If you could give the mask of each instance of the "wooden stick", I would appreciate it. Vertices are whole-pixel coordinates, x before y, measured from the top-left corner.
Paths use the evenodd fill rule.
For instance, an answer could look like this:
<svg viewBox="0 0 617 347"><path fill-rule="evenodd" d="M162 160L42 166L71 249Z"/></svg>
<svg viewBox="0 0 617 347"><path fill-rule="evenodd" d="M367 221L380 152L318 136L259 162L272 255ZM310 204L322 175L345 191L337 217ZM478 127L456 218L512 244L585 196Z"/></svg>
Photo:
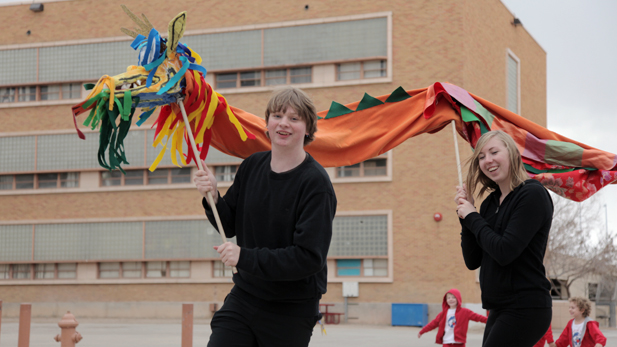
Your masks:
<svg viewBox="0 0 617 347"><path fill-rule="evenodd" d="M200 170L206 171L202 164L200 159L198 153L191 127L186 113L182 99L178 99L177 102L180 107L183 118L192 149L194 154L194 158L197 165ZM227 241L221 221L219 216L218 211L215 205L213 197L209 190L207 193L207 199L210 206L213 212L219 232L222 238L223 243L226 243ZM235 265L232 269L233 273L238 273Z"/></svg>
<svg viewBox="0 0 617 347"><path fill-rule="evenodd" d="M452 126L453 136L455 148L456 159L458 175L459 186L463 186L462 172L461 170L460 157L457 138L456 125L455 120L451 121Z"/></svg>

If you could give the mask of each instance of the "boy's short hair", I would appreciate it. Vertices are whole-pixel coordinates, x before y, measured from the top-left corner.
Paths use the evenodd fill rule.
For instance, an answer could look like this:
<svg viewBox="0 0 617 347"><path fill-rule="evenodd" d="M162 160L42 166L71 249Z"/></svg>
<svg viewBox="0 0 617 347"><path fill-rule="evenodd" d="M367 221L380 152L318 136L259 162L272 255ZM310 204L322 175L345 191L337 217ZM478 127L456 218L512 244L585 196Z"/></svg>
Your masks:
<svg viewBox="0 0 617 347"><path fill-rule="evenodd" d="M573 297L569 299L569 302L574 303L582 313L583 317L587 317L590 315L591 311L591 304L589 300L585 298L581 297Z"/></svg>
<svg viewBox="0 0 617 347"><path fill-rule="evenodd" d="M276 112L284 112L288 106L292 107L305 122L308 135L304 137L304 145L306 146L314 140L314 135L317 130L317 115L316 108L313 102L307 94L301 90L291 86L287 86L275 90L266 107L265 116L266 123L268 122L270 114Z"/></svg>

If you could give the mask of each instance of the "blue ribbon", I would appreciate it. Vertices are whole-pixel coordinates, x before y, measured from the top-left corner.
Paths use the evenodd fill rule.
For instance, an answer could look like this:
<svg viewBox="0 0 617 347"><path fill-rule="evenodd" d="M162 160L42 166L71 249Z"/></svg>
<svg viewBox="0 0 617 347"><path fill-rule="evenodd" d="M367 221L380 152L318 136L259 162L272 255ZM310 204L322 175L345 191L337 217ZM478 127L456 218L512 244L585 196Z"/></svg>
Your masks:
<svg viewBox="0 0 617 347"><path fill-rule="evenodd" d="M139 119L136 123L137 126L141 126L153 113L156 109L156 107L144 112L140 115Z"/></svg>
<svg viewBox="0 0 617 347"><path fill-rule="evenodd" d="M146 40L146 37L140 34L138 34L138 35L131 44L131 47L136 50L138 47L142 42L142 41Z"/></svg>

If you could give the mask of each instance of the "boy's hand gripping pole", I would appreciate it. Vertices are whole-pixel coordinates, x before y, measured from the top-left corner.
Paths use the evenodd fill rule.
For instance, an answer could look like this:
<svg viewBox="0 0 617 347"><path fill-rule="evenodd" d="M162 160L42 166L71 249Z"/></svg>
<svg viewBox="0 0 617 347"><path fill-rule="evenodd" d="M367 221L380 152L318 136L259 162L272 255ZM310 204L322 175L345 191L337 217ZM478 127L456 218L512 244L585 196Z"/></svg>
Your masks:
<svg viewBox="0 0 617 347"><path fill-rule="evenodd" d="M192 148L196 163L199 169L205 171L205 169L202 165L201 161L198 157L198 153L191 127L186 113L182 99L178 99L177 103L180 107L183 119ZM209 190L207 193L207 199L210 206L213 212L217 225L220 236L221 235L223 243L227 243L227 239L219 216L218 211L215 205L213 197ZM234 274L238 272L235 266L231 268Z"/></svg>

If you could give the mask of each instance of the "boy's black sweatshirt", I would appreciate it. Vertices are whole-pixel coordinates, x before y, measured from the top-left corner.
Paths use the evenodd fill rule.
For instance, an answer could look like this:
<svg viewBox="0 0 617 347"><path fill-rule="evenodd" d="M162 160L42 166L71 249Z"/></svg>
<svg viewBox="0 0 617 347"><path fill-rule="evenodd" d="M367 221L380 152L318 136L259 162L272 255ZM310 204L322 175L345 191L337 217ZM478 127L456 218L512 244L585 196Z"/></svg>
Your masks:
<svg viewBox="0 0 617 347"><path fill-rule="evenodd" d="M337 201L330 179L323 167L309 155L303 163L288 172L276 173L270 169L271 152L255 153L243 161L238 170L233 184L216 205L227 237L237 236L237 244L242 248L237 266L238 273L233 275L234 286L232 293L262 308L283 313L311 317L317 314L318 301L326 291L327 279L326 259L332 235L332 222L335 215ZM212 212L204 198L203 203L210 223L217 227Z"/></svg>
<svg viewBox="0 0 617 347"><path fill-rule="evenodd" d="M552 220L553 208L552 200L545 188L537 180L527 180L509 193L500 205L499 200L501 193L499 189L491 193L482 203L480 213L472 212L460 221L463 227L461 235L462 239L461 245L466 266L471 270L480 268L480 281L483 309L510 308L541 308L552 307L550 292L550 284L547 279L543 262Z"/></svg>

